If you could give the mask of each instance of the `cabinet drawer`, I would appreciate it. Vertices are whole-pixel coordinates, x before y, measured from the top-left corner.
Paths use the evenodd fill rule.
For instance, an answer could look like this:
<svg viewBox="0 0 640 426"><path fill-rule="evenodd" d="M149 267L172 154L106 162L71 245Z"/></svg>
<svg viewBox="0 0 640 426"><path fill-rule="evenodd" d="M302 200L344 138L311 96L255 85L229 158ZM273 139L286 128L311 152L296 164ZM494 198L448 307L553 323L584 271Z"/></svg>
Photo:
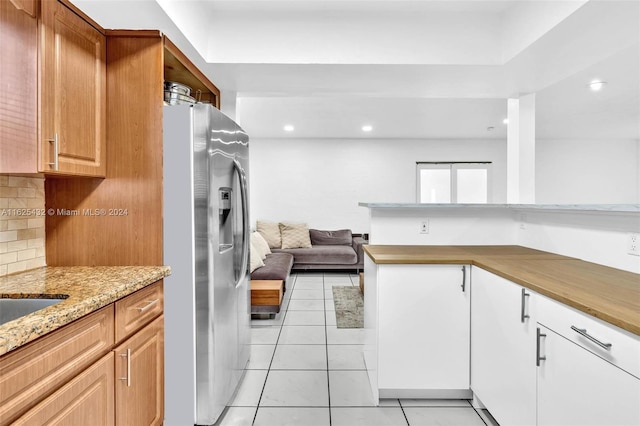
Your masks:
<svg viewBox="0 0 640 426"><path fill-rule="evenodd" d="M90 424L94 426L109 426L114 424L114 353L109 353L101 359L32 409L16 421L13 425L43 425L47 424L82 425Z"/></svg>
<svg viewBox="0 0 640 426"><path fill-rule="evenodd" d="M163 282L161 280L153 284L130 295L120 300L115 303L115 312L116 328L115 333L116 341L119 342L143 327L163 312Z"/></svg>
<svg viewBox="0 0 640 426"><path fill-rule="evenodd" d="M640 337L594 317L581 312L575 309L545 297L539 296L536 301L537 319L539 323L543 325L598 356L635 376L640 378ZM574 329L572 327L580 330L602 343L611 345L608 349L603 347Z"/></svg>
<svg viewBox="0 0 640 426"><path fill-rule="evenodd" d="M18 416L34 406L37 402L76 375L112 348L114 341L114 320L113 305L104 308L66 326L0 358L0 425L9 424Z"/></svg>

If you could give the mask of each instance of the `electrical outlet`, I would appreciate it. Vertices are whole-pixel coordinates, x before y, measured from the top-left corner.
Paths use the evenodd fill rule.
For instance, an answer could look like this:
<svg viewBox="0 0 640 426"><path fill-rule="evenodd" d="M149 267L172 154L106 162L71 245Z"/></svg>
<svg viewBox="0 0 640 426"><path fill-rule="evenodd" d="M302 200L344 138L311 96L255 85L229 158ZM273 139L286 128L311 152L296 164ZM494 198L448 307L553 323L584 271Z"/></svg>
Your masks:
<svg viewBox="0 0 640 426"><path fill-rule="evenodd" d="M425 219L421 222L420 227L420 233L423 234L428 234L429 232L429 223L428 219Z"/></svg>
<svg viewBox="0 0 640 426"><path fill-rule="evenodd" d="M640 234L629 234L628 238L627 251L629 255L631 255L640 256Z"/></svg>
<svg viewBox="0 0 640 426"><path fill-rule="evenodd" d="M527 217L524 213L520 215L520 221L519 228L522 230L526 230L526 223Z"/></svg>

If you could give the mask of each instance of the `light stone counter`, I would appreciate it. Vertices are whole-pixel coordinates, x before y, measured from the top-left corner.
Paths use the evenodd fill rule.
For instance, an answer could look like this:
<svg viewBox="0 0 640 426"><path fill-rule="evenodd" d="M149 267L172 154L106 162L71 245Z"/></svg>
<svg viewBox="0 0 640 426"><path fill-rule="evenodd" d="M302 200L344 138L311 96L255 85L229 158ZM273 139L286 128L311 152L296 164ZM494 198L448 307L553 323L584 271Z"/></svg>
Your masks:
<svg viewBox="0 0 640 426"><path fill-rule="evenodd" d="M167 266L113 266L83 267L44 267L0 278L0 298L46 298L65 299L61 302L4 324L0 325L0 356L122 298L171 274L171 269Z"/></svg>

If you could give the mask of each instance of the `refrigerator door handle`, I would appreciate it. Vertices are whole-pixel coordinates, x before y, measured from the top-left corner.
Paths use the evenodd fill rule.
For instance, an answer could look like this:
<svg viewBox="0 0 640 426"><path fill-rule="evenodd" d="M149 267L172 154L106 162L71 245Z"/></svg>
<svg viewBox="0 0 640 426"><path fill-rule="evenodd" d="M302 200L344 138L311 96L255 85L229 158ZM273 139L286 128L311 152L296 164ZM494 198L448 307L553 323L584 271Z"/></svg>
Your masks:
<svg viewBox="0 0 640 426"><path fill-rule="evenodd" d="M240 185L242 212L242 251L243 249L241 268L238 280L235 284L236 289L241 285L245 278L248 267L249 255L249 216L248 205L247 182L246 173L238 160L235 157L233 161L234 169L238 174Z"/></svg>

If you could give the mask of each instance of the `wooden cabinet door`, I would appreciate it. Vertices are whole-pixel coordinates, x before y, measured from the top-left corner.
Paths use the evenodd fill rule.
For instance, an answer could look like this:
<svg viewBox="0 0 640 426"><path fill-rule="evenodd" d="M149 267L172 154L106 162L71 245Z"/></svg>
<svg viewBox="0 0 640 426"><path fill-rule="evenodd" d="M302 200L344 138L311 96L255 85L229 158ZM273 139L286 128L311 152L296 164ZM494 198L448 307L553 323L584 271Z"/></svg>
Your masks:
<svg viewBox="0 0 640 426"><path fill-rule="evenodd" d="M541 332L541 356L546 359L540 361L537 378L538 406L537 418L539 426L594 426L598 425L625 426L640 424L640 380L630 374L590 352L579 345L543 326L539 325Z"/></svg>
<svg viewBox="0 0 640 426"><path fill-rule="evenodd" d="M378 265L378 302L379 315L378 346L378 385L381 397L394 397L384 391L406 390L406 398L460 398L470 396L470 303L469 266L465 266L466 272L462 272L463 265Z"/></svg>
<svg viewBox="0 0 640 426"><path fill-rule="evenodd" d="M161 425L164 417L164 342L163 323L164 317L160 316L150 324L134 335L115 350L115 377L116 425Z"/></svg>
<svg viewBox="0 0 640 426"><path fill-rule="evenodd" d="M533 294L527 289L523 295L523 287L479 268L473 267L472 277L471 318L472 327L471 344L471 387L475 394L498 422L503 425L536 425L536 370L535 357L536 325L533 308Z"/></svg>
<svg viewBox="0 0 640 426"><path fill-rule="evenodd" d="M0 104L0 173L32 173L37 171L37 63L37 24L34 3L26 1L22 2L2 0L0 4L0 84L2 90L2 100Z"/></svg>
<svg viewBox="0 0 640 426"><path fill-rule="evenodd" d="M113 392L114 380L114 353L109 353L44 400L16 421L13 425L57 425L82 426L86 425L107 426L114 424L114 396Z"/></svg>
<svg viewBox="0 0 640 426"><path fill-rule="evenodd" d="M47 173L57 173L71 175L105 176L106 172L104 149L106 130L106 37L100 32L60 2L52 0L42 1L41 90L41 111L42 115L40 171Z"/></svg>

